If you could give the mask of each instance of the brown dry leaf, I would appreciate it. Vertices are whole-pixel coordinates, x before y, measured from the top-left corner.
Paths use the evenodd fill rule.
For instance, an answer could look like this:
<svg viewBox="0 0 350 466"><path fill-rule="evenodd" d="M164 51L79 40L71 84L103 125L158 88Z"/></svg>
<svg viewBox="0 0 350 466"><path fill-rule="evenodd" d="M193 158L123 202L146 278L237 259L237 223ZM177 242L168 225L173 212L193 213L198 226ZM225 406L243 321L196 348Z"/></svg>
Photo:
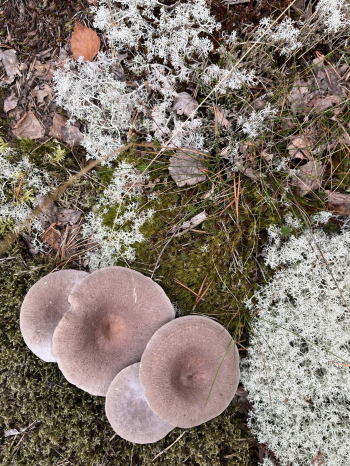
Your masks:
<svg viewBox="0 0 350 466"><path fill-rule="evenodd" d="M4 103L3 108L5 113L6 113L16 108L18 101L18 97L14 94L9 95L4 101Z"/></svg>
<svg viewBox="0 0 350 466"><path fill-rule="evenodd" d="M31 139L37 139L42 138L45 134L45 129L36 117L33 112L28 112L23 119L18 122L12 129L13 134L17 137L23 137L21 138L27 137Z"/></svg>
<svg viewBox="0 0 350 466"><path fill-rule="evenodd" d="M51 63L47 63L43 64L39 62L36 62L34 68L35 68L34 77L36 77L40 79L38 80L43 80L50 81L53 77L53 76L55 69L52 65Z"/></svg>
<svg viewBox="0 0 350 466"><path fill-rule="evenodd" d="M328 194L328 209L338 214L338 215L349 216L350 214L350 194L343 194L335 192L331 193L328 191L325 192Z"/></svg>
<svg viewBox="0 0 350 466"><path fill-rule="evenodd" d="M57 217L57 213L58 209L56 203L52 202L45 206L45 202L46 198L43 196L38 195L37 194L36 199L41 210L41 212L38 216L41 226L45 229L47 229L50 224L56 223Z"/></svg>
<svg viewBox="0 0 350 466"><path fill-rule="evenodd" d="M170 157L170 162L169 169L170 175L174 180L177 186L181 187L187 185L195 185L200 182L205 181L206 177L204 173L205 167L200 159L192 152L186 152L186 150L178 151L176 156Z"/></svg>
<svg viewBox="0 0 350 466"><path fill-rule="evenodd" d="M68 120L69 119L59 114L55 114L53 118L53 123L51 127L50 128L49 135L58 138L63 139L62 130Z"/></svg>
<svg viewBox="0 0 350 466"><path fill-rule="evenodd" d="M174 226L171 230L171 232L174 232L182 230L190 229L198 225L204 221L207 217L205 210L200 213L196 215L191 219L186 221L180 225L178 226Z"/></svg>
<svg viewBox="0 0 350 466"><path fill-rule="evenodd" d="M73 126L65 126L61 128L62 138L64 141L72 147L78 144L84 139L83 135L77 127Z"/></svg>
<svg viewBox="0 0 350 466"><path fill-rule="evenodd" d="M287 98L294 112L303 112L307 109L307 105L315 96L319 95L319 91L314 89L318 89L315 85L315 81L313 78L309 78L306 80L297 79L294 83L292 88Z"/></svg>
<svg viewBox="0 0 350 466"><path fill-rule="evenodd" d="M191 96L191 95L186 92L180 92L182 93L178 93L176 98L175 99L174 104L171 110L176 111L178 115L182 115L183 114L188 117L192 114L192 113L198 106L198 102L194 99Z"/></svg>
<svg viewBox="0 0 350 466"><path fill-rule="evenodd" d="M303 136L298 135L291 139L291 141L287 148L291 157L291 159L293 159L297 158L302 160L307 159L305 160L310 160L310 152L311 146L307 139Z"/></svg>
<svg viewBox="0 0 350 466"><path fill-rule="evenodd" d="M82 213L82 212L77 210L71 209L61 209L58 211L57 218L57 225L60 226L71 225L71 226L77 223Z"/></svg>
<svg viewBox="0 0 350 466"><path fill-rule="evenodd" d="M59 231L53 227L57 224L53 223L49 227L42 236L42 238L43 242L49 244L53 249L58 250L60 245L61 240L61 236Z"/></svg>
<svg viewBox="0 0 350 466"><path fill-rule="evenodd" d="M239 160L237 160L235 164L239 172L246 176L254 181L262 180L260 179L266 177L266 175L257 171L250 167L244 165L248 162L247 161Z"/></svg>
<svg viewBox="0 0 350 466"><path fill-rule="evenodd" d="M75 25L73 34L70 40L71 46L71 50L73 54L73 58L77 61L80 56L84 57L83 61L91 61L97 54L100 48L100 40L96 32L88 27L84 26L78 21Z"/></svg>
<svg viewBox="0 0 350 466"><path fill-rule="evenodd" d="M315 70L317 70L315 74L316 80L316 86L321 90L326 91L328 93L342 97L346 97L346 93L342 86L341 87L342 82L340 77L339 68L333 68L325 63L322 59L317 58L312 61L316 65Z"/></svg>
<svg viewBox="0 0 350 466"><path fill-rule="evenodd" d="M316 112L321 112L333 107L333 105L335 105L339 104L342 100L339 96L333 95L329 95L323 98L318 96L313 98L309 103L308 101L307 107Z"/></svg>
<svg viewBox="0 0 350 466"><path fill-rule="evenodd" d="M317 160L313 160L300 167L299 173L295 174L292 181L292 185L298 187L298 193L300 196L304 196L310 192L320 189L322 182L322 177L326 166Z"/></svg>
<svg viewBox="0 0 350 466"><path fill-rule="evenodd" d="M3 82L7 84L11 84L14 80L16 76L17 75L21 75L20 71L19 70L19 65L15 50L13 49L8 49L6 50L0 50L0 60L1 60L6 72L8 79L4 80Z"/></svg>
<svg viewBox="0 0 350 466"><path fill-rule="evenodd" d="M260 154L268 165L271 165L274 155L270 153L267 149L263 149L265 150L262 150L261 154Z"/></svg>
<svg viewBox="0 0 350 466"><path fill-rule="evenodd" d="M48 96L49 96L50 101L52 97L52 89L49 85L45 83L43 86L36 86L31 92L33 97L35 97L37 99L38 103L44 103L44 98Z"/></svg>

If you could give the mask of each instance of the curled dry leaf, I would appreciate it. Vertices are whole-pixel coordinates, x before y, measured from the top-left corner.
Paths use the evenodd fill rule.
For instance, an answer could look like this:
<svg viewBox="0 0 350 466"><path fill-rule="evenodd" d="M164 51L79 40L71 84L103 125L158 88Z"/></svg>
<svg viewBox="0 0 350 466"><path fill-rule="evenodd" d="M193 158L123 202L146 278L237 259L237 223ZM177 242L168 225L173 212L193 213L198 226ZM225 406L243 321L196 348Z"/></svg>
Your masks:
<svg viewBox="0 0 350 466"><path fill-rule="evenodd" d="M192 113L198 106L198 102L194 99L191 96L191 95L186 92L180 92L182 93L178 93L176 98L175 99L174 104L171 110L176 111L178 115L182 115L183 114L188 117L192 114Z"/></svg>
<svg viewBox="0 0 350 466"><path fill-rule="evenodd" d="M91 61L97 54L100 48L100 40L96 32L90 28L84 26L79 22L77 22L74 27L74 31L70 40L72 53L75 60L82 56L84 61Z"/></svg>
<svg viewBox="0 0 350 466"><path fill-rule="evenodd" d="M15 50L13 49L9 49L5 50L0 50L0 60L1 60L5 70L8 77L4 82L7 84L11 84L14 80L16 76L17 75L21 75L20 71L19 70L19 65Z"/></svg>
<svg viewBox="0 0 350 466"><path fill-rule="evenodd" d="M171 230L171 232L175 232L177 231L190 229L198 225L204 221L207 217L206 211L202 211L191 219L186 221L185 222L178 226L174 226Z"/></svg>
<svg viewBox="0 0 350 466"><path fill-rule="evenodd" d="M4 101L4 105L3 108L5 113L6 113L16 108L16 107L18 103L18 97L14 94L9 95Z"/></svg>
<svg viewBox="0 0 350 466"><path fill-rule="evenodd" d="M339 104L342 100L339 96L333 95L329 95L323 98L321 97L315 97L309 102L308 102L307 106L311 111L316 112L322 112L328 109L333 107L335 105Z"/></svg>
<svg viewBox="0 0 350 466"><path fill-rule="evenodd" d="M61 240L61 236L60 232L56 229L53 227L55 227L55 223L49 226L49 227L42 236L42 238L43 242L49 244L53 249L58 250L60 245Z"/></svg>
<svg viewBox="0 0 350 466"><path fill-rule="evenodd" d="M325 191L328 195L328 208L339 215L348 216L350 215L350 194L343 194L335 192L331 193L330 191Z"/></svg>
<svg viewBox="0 0 350 466"><path fill-rule="evenodd" d="M304 196L310 192L320 189L322 184L322 177L324 173L325 167L322 163L316 160L311 160L306 164L300 167L300 171L293 176L292 185L298 187L298 195Z"/></svg>
<svg viewBox="0 0 350 466"><path fill-rule="evenodd" d="M37 99L38 103L44 103L44 98L48 96L50 100L52 96L52 89L49 85L45 83L43 86L36 86L31 92L33 97L34 97Z"/></svg>
<svg viewBox="0 0 350 466"><path fill-rule="evenodd" d="M50 128L49 135L58 138L63 139L62 130L68 120L68 118L63 116L59 114L55 114L53 118L53 123L51 127Z"/></svg>
<svg viewBox="0 0 350 466"><path fill-rule="evenodd" d="M57 225L60 226L71 225L71 226L77 223L82 213L83 212L73 209L59 209L57 216Z"/></svg>
<svg viewBox="0 0 350 466"><path fill-rule="evenodd" d="M84 137L83 135L77 127L73 126L65 126L61 128L62 139L66 142L66 143L72 147L78 144L82 141Z"/></svg>
<svg viewBox="0 0 350 466"><path fill-rule="evenodd" d="M13 128L12 131L15 136L24 138L27 137L31 139L37 139L42 138L45 134L45 129L36 117L33 112L28 112L23 119L18 122Z"/></svg>
<svg viewBox="0 0 350 466"><path fill-rule="evenodd" d="M311 147L310 143L305 137L301 135L292 138L290 143L287 148L291 157L291 159L293 159L297 158L303 160L310 160L310 151Z"/></svg>
<svg viewBox="0 0 350 466"><path fill-rule="evenodd" d="M204 173L205 167L201 159L196 155L192 152L186 152L186 149L181 151L177 151L177 155L170 158L170 162L169 169L170 175L174 180L177 186L181 187L187 185L195 185L200 182L205 181L206 177Z"/></svg>
<svg viewBox="0 0 350 466"><path fill-rule="evenodd" d="M260 173L249 166L247 166L247 161L239 160L237 160L235 164L239 172L246 176L254 181L262 180L260 179L266 177L266 175L262 173Z"/></svg>

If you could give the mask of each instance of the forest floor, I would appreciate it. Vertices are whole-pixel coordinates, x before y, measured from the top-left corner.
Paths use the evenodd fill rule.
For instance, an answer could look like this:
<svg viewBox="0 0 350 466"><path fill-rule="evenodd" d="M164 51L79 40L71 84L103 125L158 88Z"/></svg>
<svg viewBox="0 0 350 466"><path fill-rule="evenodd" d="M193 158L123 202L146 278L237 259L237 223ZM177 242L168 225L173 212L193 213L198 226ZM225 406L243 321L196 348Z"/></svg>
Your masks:
<svg viewBox="0 0 350 466"><path fill-rule="evenodd" d="M350 149L349 66L350 62L348 37L339 37L331 43L326 37L306 35L304 52L288 58L267 51L257 44L250 54L245 55L252 42L249 38L262 18L276 17L288 7L290 0L229 4L213 0L210 9L228 33L237 28L239 37L248 38L239 49L232 49L232 56L254 66L260 77L259 84L250 87L241 111L262 109L268 100L276 110L270 130L242 141L239 147L240 160L235 171L222 161L222 147L207 160L207 177L204 182L185 188L177 186L169 175L169 153L163 153L158 158L159 146L147 147L134 135L130 140L135 144L122 156L140 171L151 165L150 178L142 188L142 206L154 205L157 214L140 228L147 240L135 246L136 260L130 264L118 259L115 265L127 265L153 278L162 286L181 315L197 313L213 317L235 335L240 353L244 355L249 339L249 318L243 304L244 299L268 279L272 272L264 265L261 253L270 225L282 223L287 212L301 218L329 209L335 214L328 228L335 230L342 224L341 216L350 215L349 160ZM252 437L247 426L247 414L251 406L242 385L230 406L221 416L202 426L184 431L176 429L155 445L133 445L115 436L104 414L104 401L80 391L66 382L56 366L39 361L24 345L18 326L20 304L30 286L46 273L66 267L90 271L86 251L99 247L92 241L84 241L80 235L84 219L96 203L111 179L114 167L96 166L64 190L55 202L69 221L61 223L54 217L50 218L41 237L46 247L44 252L36 249L26 231L17 237L11 236L11 225L1 222L0 231L6 250L0 260L1 308L0 416L2 431L9 433L0 443L0 456L3 465L139 465L143 464L190 465L253 465L264 459L267 448ZM0 6L0 55L2 59L1 78L7 85L0 88L0 143L15 148L18 158L28 155L31 162L50 173L54 188L91 165L80 143L85 123L78 120L68 132L63 126L70 115L56 104L53 75L72 56L69 40L77 21L93 29L92 4L86 1L6 0ZM284 14L296 19L301 16L307 21L313 12L311 3L299 0ZM273 170L274 157L288 158L289 175ZM212 128L219 142L223 132L214 106ZM24 174L13 188L17 198L26 194L21 191ZM100 33L101 51L109 49L105 35ZM286 227L286 237L292 231Z"/></svg>

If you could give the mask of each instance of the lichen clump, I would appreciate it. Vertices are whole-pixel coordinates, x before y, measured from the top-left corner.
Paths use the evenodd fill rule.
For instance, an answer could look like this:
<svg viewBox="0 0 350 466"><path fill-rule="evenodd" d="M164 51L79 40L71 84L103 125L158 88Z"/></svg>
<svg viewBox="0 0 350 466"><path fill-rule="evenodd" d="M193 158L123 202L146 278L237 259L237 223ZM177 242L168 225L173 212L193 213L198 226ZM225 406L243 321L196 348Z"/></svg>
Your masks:
<svg viewBox="0 0 350 466"><path fill-rule="evenodd" d="M265 262L277 270L273 278L247 301L251 313L257 316L252 321L251 344L248 350L248 356L242 363L241 379L248 392L254 407L249 424L259 441L267 444L284 466L292 464L302 466L311 464L317 457L333 466L341 466L347 463L349 452L348 445L350 413L350 315L349 311L350 295L350 231L329 235L320 228L301 233L299 224L299 233L290 237L286 242L281 239L281 228L270 228L270 243L266 248ZM298 230L298 223L289 219L289 223Z"/></svg>

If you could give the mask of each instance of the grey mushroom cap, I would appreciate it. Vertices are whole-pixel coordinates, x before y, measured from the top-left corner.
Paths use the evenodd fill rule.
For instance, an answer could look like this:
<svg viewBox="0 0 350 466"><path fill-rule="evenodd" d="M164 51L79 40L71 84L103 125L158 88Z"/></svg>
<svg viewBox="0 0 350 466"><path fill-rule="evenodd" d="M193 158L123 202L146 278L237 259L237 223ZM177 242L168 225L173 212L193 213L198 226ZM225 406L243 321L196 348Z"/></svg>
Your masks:
<svg viewBox="0 0 350 466"><path fill-rule="evenodd" d="M157 283L138 272L122 267L108 267L91 273L76 286L69 297L71 307L56 329L53 339L53 353L63 374L68 381L92 395L106 396L110 384L116 375L124 368L139 361L149 340L157 329L176 317L173 306L163 290Z"/></svg>
<svg viewBox="0 0 350 466"><path fill-rule="evenodd" d="M202 424L219 415L227 408L234 396L239 382L239 357L237 348L226 329L216 322L206 317L200 316L187 316L176 319L159 329L149 341L141 359L140 374L140 381L145 393L146 398L151 408L159 418L172 425L183 428L189 428Z"/></svg>
<svg viewBox="0 0 350 466"><path fill-rule="evenodd" d="M114 431L121 437L128 441L139 444L147 444L157 442L166 436L175 427L158 418L149 406L145 397L144 392L139 379L139 369L140 363L136 363L120 371L112 382L107 392L105 408L107 417Z"/></svg>
<svg viewBox="0 0 350 466"><path fill-rule="evenodd" d="M70 306L68 301L68 297L75 285L89 274L86 272L75 270L62 270L49 274L43 277L30 288L22 304L20 314L20 328L24 340L29 349L38 357L47 362L56 362L56 358L52 355L52 339L55 329L65 313L69 310Z"/></svg>

